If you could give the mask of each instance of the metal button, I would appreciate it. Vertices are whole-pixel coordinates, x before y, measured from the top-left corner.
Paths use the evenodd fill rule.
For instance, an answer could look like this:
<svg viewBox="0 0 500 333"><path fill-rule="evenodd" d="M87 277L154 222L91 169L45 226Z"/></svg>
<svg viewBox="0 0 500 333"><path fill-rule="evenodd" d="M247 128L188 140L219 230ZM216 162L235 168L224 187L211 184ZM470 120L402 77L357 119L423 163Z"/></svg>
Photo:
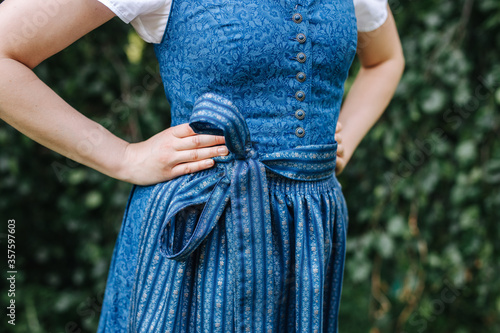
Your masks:
<svg viewBox="0 0 500 333"><path fill-rule="evenodd" d="M297 127L296 131L295 129L295 134L299 137L303 137L305 134L305 130L301 127Z"/></svg>
<svg viewBox="0 0 500 333"><path fill-rule="evenodd" d="M297 91L295 95L295 98L300 101L303 101L305 98L305 93L302 91Z"/></svg>
<svg viewBox="0 0 500 333"><path fill-rule="evenodd" d="M300 120L304 119L305 117L305 111L301 109L297 109L295 113L295 117Z"/></svg>
<svg viewBox="0 0 500 333"><path fill-rule="evenodd" d="M296 79L300 82L304 82L306 79L306 74L303 72L298 72L296 76Z"/></svg>
<svg viewBox="0 0 500 333"><path fill-rule="evenodd" d="M296 40L300 43L305 43L306 41L306 35L305 35L301 32L302 33L298 33L296 38L298 39Z"/></svg>
<svg viewBox="0 0 500 333"><path fill-rule="evenodd" d="M304 63L306 60L306 56L303 52L299 52L297 55L297 61L302 62L300 63Z"/></svg>
<svg viewBox="0 0 500 333"><path fill-rule="evenodd" d="M301 23L302 21L302 15L299 13L295 13L293 16L293 21L296 23Z"/></svg>

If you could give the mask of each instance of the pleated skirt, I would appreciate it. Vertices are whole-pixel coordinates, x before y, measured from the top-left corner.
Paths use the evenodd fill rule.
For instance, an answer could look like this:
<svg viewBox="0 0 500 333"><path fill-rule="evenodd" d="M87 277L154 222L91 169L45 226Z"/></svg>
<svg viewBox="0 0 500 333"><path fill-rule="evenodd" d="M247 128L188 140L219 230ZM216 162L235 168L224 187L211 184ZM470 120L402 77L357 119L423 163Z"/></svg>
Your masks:
<svg viewBox="0 0 500 333"><path fill-rule="evenodd" d="M226 211L214 229L195 252L184 262L164 258L161 254L157 235L161 232L161 220L144 226L149 209L159 185L141 186L134 185L131 191L111 261L99 324L98 332L237 332L235 321L235 278L231 276L228 239L226 233L226 224L231 217ZM334 175L326 180L306 181L291 180L267 171L270 201L274 252L272 258L276 268L273 277L277 283L274 325L266 332L338 332L338 317L343 277L348 216L347 208L340 183ZM139 266L146 270L145 275L149 280L141 290L136 290ZM141 240L149 243L149 251L139 250Z"/></svg>

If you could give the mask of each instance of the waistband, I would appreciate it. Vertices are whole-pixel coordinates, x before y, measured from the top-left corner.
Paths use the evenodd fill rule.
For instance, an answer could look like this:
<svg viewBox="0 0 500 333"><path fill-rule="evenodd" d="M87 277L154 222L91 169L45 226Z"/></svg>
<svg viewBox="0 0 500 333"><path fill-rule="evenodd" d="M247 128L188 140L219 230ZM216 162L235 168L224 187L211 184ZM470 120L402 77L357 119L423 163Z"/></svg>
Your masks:
<svg viewBox="0 0 500 333"><path fill-rule="evenodd" d="M341 185L335 175L332 175L331 177L324 179L309 181L303 181L287 178L273 172L274 171L266 170L266 174L268 186L270 192L275 192L273 191L288 193L292 191L296 193L322 193L331 190L335 188L341 189Z"/></svg>

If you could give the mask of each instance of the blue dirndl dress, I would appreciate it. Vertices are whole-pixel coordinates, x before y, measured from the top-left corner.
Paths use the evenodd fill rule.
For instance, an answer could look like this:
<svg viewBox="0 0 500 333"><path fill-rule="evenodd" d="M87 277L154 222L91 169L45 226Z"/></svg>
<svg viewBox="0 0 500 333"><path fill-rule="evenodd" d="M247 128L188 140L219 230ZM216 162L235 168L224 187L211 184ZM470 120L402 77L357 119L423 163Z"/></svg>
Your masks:
<svg viewBox="0 0 500 333"><path fill-rule="evenodd" d="M343 276L348 213L341 186L334 173L337 145L334 136L343 94L343 86L356 50L357 32L353 0L250 0L243 2L232 0L174 0L163 40L155 46L167 98L171 106L172 126L188 122L196 132L223 135L231 154L216 158L215 167L150 186L134 186L130 195L110 267L98 332L336 332Z"/></svg>

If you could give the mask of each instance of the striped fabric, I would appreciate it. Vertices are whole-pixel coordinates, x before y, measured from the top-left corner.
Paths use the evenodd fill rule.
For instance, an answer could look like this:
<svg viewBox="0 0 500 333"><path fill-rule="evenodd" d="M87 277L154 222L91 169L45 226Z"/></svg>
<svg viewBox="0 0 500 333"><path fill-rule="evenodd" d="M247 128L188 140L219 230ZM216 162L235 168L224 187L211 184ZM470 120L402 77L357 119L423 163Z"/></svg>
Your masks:
<svg viewBox="0 0 500 333"><path fill-rule="evenodd" d="M206 92L195 103L190 121L191 127L198 133L224 135L230 155L216 158L216 166L209 170L183 176L155 186L139 233L137 267L130 304L128 332L336 332L337 318L343 270L347 221L347 211L340 186L334 175L337 144L310 145L261 155L254 147L244 118L232 102L221 96Z"/></svg>

